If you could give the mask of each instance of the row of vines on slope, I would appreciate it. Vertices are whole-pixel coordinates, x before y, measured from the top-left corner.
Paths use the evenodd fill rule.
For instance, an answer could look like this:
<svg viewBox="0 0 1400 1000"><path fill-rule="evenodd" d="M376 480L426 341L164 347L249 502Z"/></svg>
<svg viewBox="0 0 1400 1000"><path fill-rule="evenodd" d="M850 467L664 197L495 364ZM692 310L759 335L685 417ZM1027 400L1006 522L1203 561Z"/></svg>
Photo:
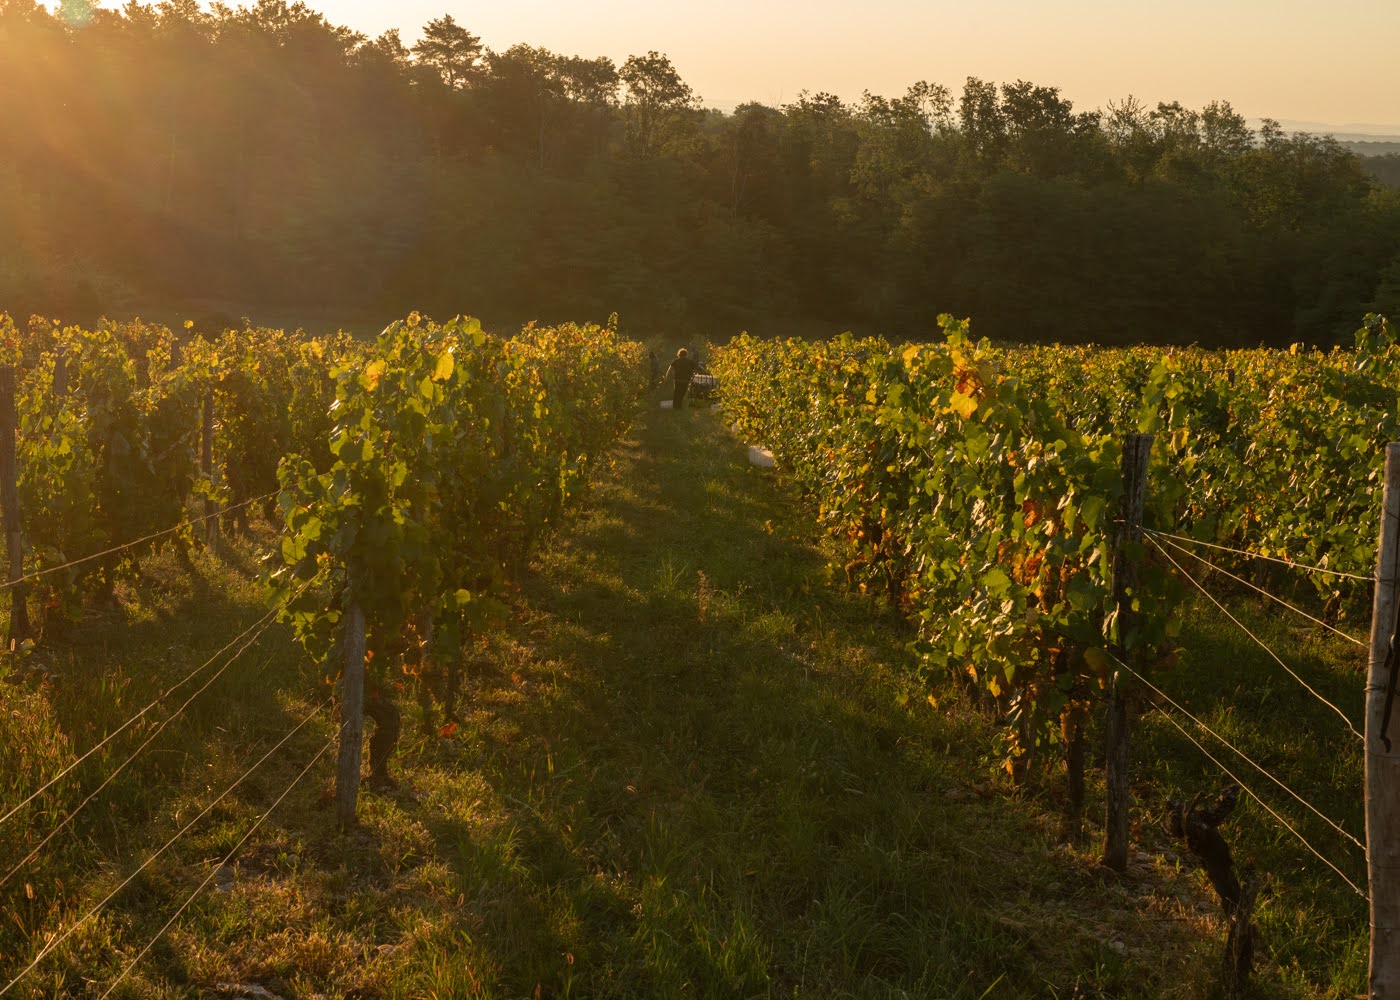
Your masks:
<svg viewBox="0 0 1400 1000"><path fill-rule="evenodd" d="M91 330L32 320L24 332L0 314L0 362L16 370L17 466L26 577L48 627L77 615L86 596L111 594L120 578L140 573L140 559L160 545L174 545L182 554L201 540L191 517L190 499L204 495L245 528L253 501L288 530L281 549L289 567L275 576L276 587L296 586L301 596L290 616L310 649L324 657L352 575L378 635L397 637L388 645L416 659L415 628L445 650L492 604L504 581L577 490L587 468L631 414L643 371L640 345L620 339L614 326L528 327L512 340L489 336L471 319L437 327L415 315L390 327L373 346L343 334L322 338L251 328L203 338L140 322L103 324ZM215 417L213 469L202 468L203 408L211 403Z"/></svg>
<svg viewBox="0 0 1400 1000"><path fill-rule="evenodd" d="M945 321L946 344L898 350L879 340L765 343L743 336L715 354L728 406L744 431L772 444L776 457L816 499L826 528L849 546L851 581L884 586L919 622L924 663L929 670L962 672L1008 705L1007 759L1016 770L1065 723L1074 742L1089 700L1109 679L1109 660L1093 654L1107 641L1142 655L1164 647L1174 627L1167 575L1147 575L1139 599L1146 613L1139 627L1119 629L1112 598L1110 569L1122 443L1112 435L1080 432L1066 422L1051 401L1031 394L1004 370L1002 354L969 338L966 324Z"/></svg>
<svg viewBox="0 0 1400 1000"><path fill-rule="evenodd" d="M529 327L509 341L487 335L473 319L438 326L414 316L389 328L366 354L336 366L326 475L311 457L290 456L280 470L285 530L280 552L272 556L272 597L310 655L335 671L350 607L363 612L372 667L367 710L388 737L371 743L371 766L380 778L399 723L391 698L376 697L400 672L418 675L425 710L429 679L442 680L442 700L451 712L456 664L470 640L501 608L500 599L521 562L578 493L588 470L634 414L644 369L641 345L623 340L612 326Z"/></svg>
<svg viewBox="0 0 1400 1000"><path fill-rule="evenodd" d="M1370 316L1353 350L1205 352L1190 350L999 349L970 337L968 323L942 317L944 343L897 348L880 339L772 342L741 336L712 356L729 411L744 435L769 443L780 463L815 500L826 529L846 547L851 582L885 588L918 622L925 669L964 675L1007 706L1007 762L1016 771L1037 749L1066 739L1073 747L1092 701L1110 688L1117 657L1130 656L1145 675L1174 661L1181 583L1139 545L1128 552L1140 565L1133 626L1119 623L1112 594L1112 552L1123 485L1119 462L1128 432L1154 433L1146 526L1368 577L1373 570L1384 444L1400 435L1400 351L1387 321ZM1338 614L1365 596L1362 581L1313 573L1314 583Z"/></svg>
<svg viewBox="0 0 1400 1000"><path fill-rule="evenodd" d="M33 586L49 627L77 614L85 595L110 594L119 578L139 571L139 560L154 547L171 543L185 552L199 537L188 525L190 497L202 495L228 506L245 526L248 500L276 492L278 460L290 449L306 454L323 470L330 462L325 443L334 388L330 365L363 349L347 336L316 339L267 330L232 330L206 340L145 323L107 323L90 330L33 320L23 332L0 314L0 362L16 370L17 468L26 575L43 574ZM213 470L200 467L205 402L212 403L216 421Z"/></svg>

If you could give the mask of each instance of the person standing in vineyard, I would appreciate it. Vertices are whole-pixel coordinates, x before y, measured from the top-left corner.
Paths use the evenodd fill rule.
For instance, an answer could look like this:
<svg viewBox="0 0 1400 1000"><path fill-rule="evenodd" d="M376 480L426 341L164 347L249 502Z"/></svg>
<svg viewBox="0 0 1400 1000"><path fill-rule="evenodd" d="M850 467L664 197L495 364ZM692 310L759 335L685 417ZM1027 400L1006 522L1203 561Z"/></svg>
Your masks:
<svg viewBox="0 0 1400 1000"><path fill-rule="evenodd" d="M663 376L662 381L669 377L674 377L673 408L678 410L683 408L684 399L697 366L689 356L686 348L681 348Z"/></svg>

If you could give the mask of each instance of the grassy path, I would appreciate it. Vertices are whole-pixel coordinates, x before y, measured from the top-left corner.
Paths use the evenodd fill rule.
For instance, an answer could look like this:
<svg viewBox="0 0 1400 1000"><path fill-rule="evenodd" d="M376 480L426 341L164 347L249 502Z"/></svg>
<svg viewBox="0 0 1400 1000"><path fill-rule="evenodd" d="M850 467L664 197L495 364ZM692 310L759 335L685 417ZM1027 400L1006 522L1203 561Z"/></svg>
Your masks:
<svg viewBox="0 0 1400 1000"><path fill-rule="evenodd" d="M523 592L521 616L493 653L499 670L475 678L467 724L433 766L424 761L411 779L423 804L452 817L434 832L476 928L467 947L430 969L412 961L397 985L408 995L587 996L897 996L928 997L1145 995L1189 988L1157 953L1172 937L1134 902L1103 906L1105 889L1089 864L1060 848L1035 810L987 793L989 732L972 713L940 714L900 678L907 626L830 584L809 523L720 427L718 413L655 411L602 484L583 523L546 556Z"/></svg>

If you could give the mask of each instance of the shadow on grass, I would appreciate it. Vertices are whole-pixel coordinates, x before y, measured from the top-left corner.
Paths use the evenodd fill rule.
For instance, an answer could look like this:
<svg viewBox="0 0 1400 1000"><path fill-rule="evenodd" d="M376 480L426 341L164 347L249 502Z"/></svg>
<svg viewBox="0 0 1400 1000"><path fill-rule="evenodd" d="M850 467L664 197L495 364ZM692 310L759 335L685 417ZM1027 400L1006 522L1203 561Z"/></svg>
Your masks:
<svg viewBox="0 0 1400 1000"><path fill-rule="evenodd" d="M95 607L54 641L42 644L29 665L48 678L39 694L53 725L52 738L63 746L50 771L33 775L10 806L58 770L115 733L113 740L9 821L0 833L0 874L16 868L16 876L0 890L0 906L18 915L0 933L1 973L23 952L26 934L44 928L55 915L47 907L90 902L88 879L100 870L127 873L170 832L170 818L201 798L221 767L243 764L247 749L284 735L299 719L288 715L284 693L290 686L304 687L306 679L284 629L272 623L258 642L239 652L252 633L216 658L218 651L265 614L258 586L239 569L208 553L190 568L169 551L145 560L139 579L121 587L116 608ZM231 801L261 800L261 773L242 786ZM170 697L123 732L116 733L164 691ZM132 912L133 892L127 891L112 903L114 912ZM72 821L45 845L43 839L72 813ZM176 683L207 663L189 682L172 691ZM227 670L199 691L229 660ZM32 848L41 851L34 860L23 861ZM34 886L53 887L36 895Z"/></svg>
<svg viewBox="0 0 1400 1000"><path fill-rule="evenodd" d="M770 997L1197 996L1205 973L1172 924L1155 925L1137 888L1104 879L1056 841L1036 804L993 794L992 731L974 712L934 710L909 672L907 624L863 597L832 586L811 519L723 432L717 413L652 413L575 525L547 548L519 593L515 618L489 639L491 667L468 674L457 728L424 736L406 710L400 789L361 797L359 830L340 834L309 782L242 852L234 890L201 896L176 929L184 959L149 962L130 995L187 996L186 984L259 983L281 996L429 997ZM93 844L74 855L116 868L238 773L253 747L289 728L287 690L310 688L285 637L269 644L270 662L249 658L203 698L148 784L125 782ZM129 601L130 619L107 631L100 622L76 637L61 671L106 677L113 704L73 700L59 706L64 726L101 728L142 705L125 676L178 678L262 613L257 587L236 566L199 563L213 585L154 586ZM333 728L323 719L151 879L165 914L209 859L220 857ZM110 962L152 927L145 903L134 901L72 952ZM49 980L54 996L94 971L75 964ZM100 893L109 872L82 884L83 900Z"/></svg>
<svg viewBox="0 0 1400 1000"><path fill-rule="evenodd" d="M547 552L523 587L519 619L494 643L502 674L474 684L471 724L463 735L488 794L477 819L437 828L466 899L505 884L504 896L476 910L503 995L671 996L920 996L1163 994L1162 978L1107 947L1102 914L1058 931L1097 890L1091 876L1061 855L1026 803L945 793L988 780L989 731L973 716L935 714L909 680L908 625L861 596L831 586L812 524L722 430L716 413L654 413L623 452L620 473L600 486L593 512ZM1048 886L1069 899L1049 918L1035 899ZM427 798L450 794L446 767Z"/></svg>

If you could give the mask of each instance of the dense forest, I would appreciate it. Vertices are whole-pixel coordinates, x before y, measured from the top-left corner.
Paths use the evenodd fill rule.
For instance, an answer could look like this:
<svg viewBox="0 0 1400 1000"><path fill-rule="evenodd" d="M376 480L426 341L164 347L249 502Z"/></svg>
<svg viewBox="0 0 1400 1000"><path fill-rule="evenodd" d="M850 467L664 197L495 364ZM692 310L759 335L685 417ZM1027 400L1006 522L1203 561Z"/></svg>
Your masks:
<svg viewBox="0 0 1400 1000"><path fill-rule="evenodd" d="M621 314L625 323L708 333L869 330L910 337L932 330L939 311L975 316L979 333L1015 340L1192 341L1210 345L1333 341L1373 308L1400 314L1400 194L1333 139L1287 134L1271 121L1256 132L1223 100L1198 110L1125 98L1097 111L1079 111L1052 86L967 80L960 91L922 82L897 98L866 94L858 103L806 92L782 108L746 103L729 114L705 107L667 57L652 51L617 63L521 45L496 53L447 15L431 22L411 48L394 31L371 40L286 0L236 8L179 0L107 10L68 0L53 14L31 0L0 0L0 133L7 137L0 178L0 310L86 319L173 304L222 316L311 313L331 305L366 315L470 311L494 323Z"/></svg>

